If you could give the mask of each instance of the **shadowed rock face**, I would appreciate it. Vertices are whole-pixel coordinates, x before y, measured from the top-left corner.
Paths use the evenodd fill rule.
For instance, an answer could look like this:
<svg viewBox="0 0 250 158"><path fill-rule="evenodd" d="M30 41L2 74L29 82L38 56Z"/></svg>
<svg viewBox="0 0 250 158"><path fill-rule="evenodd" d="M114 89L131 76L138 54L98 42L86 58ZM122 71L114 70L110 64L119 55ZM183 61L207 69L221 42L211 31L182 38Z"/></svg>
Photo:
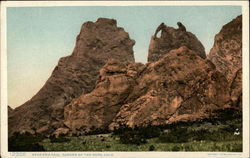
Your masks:
<svg viewBox="0 0 250 158"><path fill-rule="evenodd" d="M134 62L134 58L132 46L136 43L130 39L128 34L123 28L117 27L116 20L101 18L94 22L87 22L83 24L80 33L77 37L75 47L72 55L60 59L52 74L40 91L28 101L19 107L12 111L9 117L9 135L16 131L28 131L31 133L37 132L42 133L49 133L55 129L63 126L64 112L64 106L70 103L72 99L77 97L81 94L85 94L91 92L94 88L98 77L99 69L106 63L109 58L114 58L122 60L120 61Z"/></svg>
<svg viewBox="0 0 250 158"><path fill-rule="evenodd" d="M178 23L179 28L177 29L170 27L167 26L163 23L157 27L154 37L153 35L150 42L148 58L148 62L153 62L158 60L165 54L169 53L172 49L177 49L182 46L186 46L188 48L192 50L198 55L203 58L206 58L206 56L204 48L200 41L197 39L195 35L190 32L187 32L185 27L184 26L184 25L179 22ZM161 34L159 38L157 36L158 32L160 32L161 30Z"/></svg>
<svg viewBox="0 0 250 158"><path fill-rule="evenodd" d="M88 132L96 128L110 128L111 130L122 125L135 126L160 125L182 120L190 120L199 119L203 117L208 117L211 110L222 108L230 99L229 94L228 83L226 79L221 73L216 70L214 65L209 61L198 56L195 52L190 50L186 47L182 47L172 51L165 55L159 60L146 65L138 63L129 64L121 62L117 60L110 60L100 71L100 77L95 89L91 93L83 95L73 101L69 105L65 107L65 125L74 133L78 134Z"/></svg>
<svg viewBox="0 0 250 158"><path fill-rule="evenodd" d="M218 70L224 75L225 75L231 86L231 97L233 105L237 107L241 108L242 104L241 98L242 94L242 16L238 16L238 17L234 19L230 22L222 27L221 31L215 36L215 39L213 47L210 51L208 57L215 65Z"/></svg>

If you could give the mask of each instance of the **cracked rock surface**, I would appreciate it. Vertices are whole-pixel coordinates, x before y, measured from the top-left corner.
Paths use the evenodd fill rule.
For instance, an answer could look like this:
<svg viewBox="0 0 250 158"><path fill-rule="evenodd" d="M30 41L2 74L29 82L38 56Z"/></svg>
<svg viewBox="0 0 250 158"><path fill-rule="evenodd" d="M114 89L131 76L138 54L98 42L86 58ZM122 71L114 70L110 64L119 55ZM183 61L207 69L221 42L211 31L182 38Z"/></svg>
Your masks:
<svg viewBox="0 0 250 158"><path fill-rule="evenodd" d="M115 117L109 129L118 128L122 125L126 125L130 127L139 126L158 125L162 125L178 121L188 121L209 117L210 111L221 108L229 102L230 96L227 80L215 67L209 60L201 58L193 51L184 46L170 52L157 61L148 64L142 73L137 79L137 84L128 98L132 99L122 106L119 112Z"/></svg>
<svg viewBox="0 0 250 158"><path fill-rule="evenodd" d="M65 125L75 134L85 133L95 129L103 129L108 128L112 130L121 126L126 125L132 127L137 126L160 125L178 121L185 121L198 119L209 116L209 112L213 110L223 108L223 106L229 102L230 98L228 83L226 79L215 67L209 60L201 58L193 51L184 46L170 52L157 61L145 65L138 63L125 63L118 60L110 60L100 71L100 77L95 88L91 93L82 95L78 98L72 101L69 105L65 107Z"/></svg>
<svg viewBox="0 0 250 158"><path fill-rule="evenodd" d="M224 25L220 31L215 37L214 45L213 46L209 53L208 57L215 65L218 70L224 75L225 75L230 84L231 90L231 95L232 105L237 108L241 109L242 107L242 15L234 19L230 22L228 24Z"/></svg>

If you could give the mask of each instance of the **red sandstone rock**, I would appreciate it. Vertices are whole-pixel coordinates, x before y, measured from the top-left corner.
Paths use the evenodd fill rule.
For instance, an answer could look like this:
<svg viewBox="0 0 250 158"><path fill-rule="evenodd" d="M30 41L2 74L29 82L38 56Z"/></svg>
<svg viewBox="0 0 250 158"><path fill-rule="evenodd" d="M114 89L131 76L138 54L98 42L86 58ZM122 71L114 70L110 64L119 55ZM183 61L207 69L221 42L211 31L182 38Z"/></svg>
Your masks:
<svg viewBox="0 0 250 158"><path fill-rule="evenodd" d="M76 40L76 44L72 55L60 59L52 74L40 91L28 101L13 111L9 116L9 135L16 131L30 130L36 130L46 125L50 126L45 130L38 130L44 133L52 131L59 127L63 126L64 112L64 106L70 103L75 98L82 94L90 93L94 89L98 76L99 69L104 65L109 58L115 58L123 61L134 62L134 57L132 48L135 43L134 40L130 39L128 34L123 28L117 27L116 20L110 19L100 18L95 22L87 22L83 24L80 32Z"/></svg>
<svg viewBox="0 0 250 158"><path fill-rule="evenodd" d="M241 109L242 105L242 50L242 16L238 16L238 17L234 19L230 22L222 27L221 31L215 36L215 39L213 47L210 51L208 57L215 65L218 70L224 75L225 75L230 84L231 90L231 95L232 105L237 108Z"/></svg>
<svg viewBox="0 0 250 158"><path fill-rule="evenodd" d="M133 88L136 84L136 79L145 66L143 64L135 63L129 64L116 59L110 59L104 67L100 70L100 74L99 79L94 90L90 93L82 95L76 99L73 100L70 104L66 106L64 111L65 117L65 125L70 129L72 133L76 134L80 134L90 132L96 129L102 129L107 128L109 124L110 124L122 105L126 102L127 98L132 92Z"/></svg>
<svg viewBox="0 0 250 158"><path fill-rule="evenodd" d="M161 125L171 123L177 121L184 121L199 119L209 116L210 112L216 109L224 108L222 107L228 103L230 99L228 82L224 76L216 70L214 65L208 60L200 57L194 51L190 50L186 47L180 47L179 49L170 51L170 52L157 61L145 65L138 63L129 64L116 60L110 60L100 71L100 77L95 89L90 94L84 94L71 102L65 109L65 124L73 134L83 134L91 131L95 129L113 129L122 125L135 126Z"/></svg>
<svg viewBox="0 0 250 158"><path fill-rule="evenodd" d="M192 50L198 55L203 58L206 58L206 56L204 48L200 41L197 39L195 35L190 32L187 32L184 26L180 23L178 23L179 27L180 28L176 29L172 27L166 26L163 22L157 29L154 36L153 35L150 42L148 58L148 62L153 62L158 60L165 54L169 53L171 50L180 48L181 46L185 46L190 49ZM158 39L157 35L159 31L161 31L161 35Z"/></svg>
<svg viewBox="0 0 250 158"><path fill-rule="evenodd" d="M132 127L136 126L161 125L179 121L187 121L201 119L209 116L213 110L220 109L229 102L230 98L229 87L227 80L221 73L216 70L214 65L209 60L201 58L193 51L185 47L182 47L178 49L171 51L160 59L158 61L150 63L145 69L141 75L137 80L138 85L135 86L133 91L128 98L136 98L129 101L121 107L109 128L112 129L125 125Z"/></svg>

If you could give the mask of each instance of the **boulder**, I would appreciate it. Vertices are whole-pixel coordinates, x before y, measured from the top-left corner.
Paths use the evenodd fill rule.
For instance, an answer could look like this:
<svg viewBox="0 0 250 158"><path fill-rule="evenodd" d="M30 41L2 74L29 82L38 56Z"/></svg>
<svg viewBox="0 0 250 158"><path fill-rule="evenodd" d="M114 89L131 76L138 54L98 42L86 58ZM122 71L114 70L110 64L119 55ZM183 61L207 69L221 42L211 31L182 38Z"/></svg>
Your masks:
<svg viewBox="0 0 250 158"><path fill-rule="evenodd" d="M59 128L55 131L53 132L55 133L51 134L57 138L60 136L64 136L68 134L69 130L68 128Z"/></svg>

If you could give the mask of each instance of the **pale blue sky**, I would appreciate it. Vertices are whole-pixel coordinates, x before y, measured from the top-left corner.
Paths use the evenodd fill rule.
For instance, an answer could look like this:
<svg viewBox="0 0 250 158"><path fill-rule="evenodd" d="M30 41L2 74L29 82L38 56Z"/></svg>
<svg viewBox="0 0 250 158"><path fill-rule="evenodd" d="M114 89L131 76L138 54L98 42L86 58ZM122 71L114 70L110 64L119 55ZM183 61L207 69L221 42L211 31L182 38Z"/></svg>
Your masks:
<svg viewBox="0 0 250 158"><path fill-rule="evenodd" d="M50 75L53 69L57 64L60 57L71 54L75 44L75 40L82 24L87 21L95 21L100 17L113 18L117 20L118 26L122 27L129 33L130 37L136 41L134 48L134 52L136 61L145 63L147 58L149 41L155 30L158 25L163 22L169 26L177 27L176 22L181 21L186 27L187 31L193 32L203 44L208 54L213 44L215 34L219 32L222 26L230 21L237 16L241 14L241 6L164 6L144 7L140 6L120 7L116 6L110 7L88 7L29 7L7 8L7 40L8 74L8 104L13 107L17 107L32 97L44 84Z"/></svg>

